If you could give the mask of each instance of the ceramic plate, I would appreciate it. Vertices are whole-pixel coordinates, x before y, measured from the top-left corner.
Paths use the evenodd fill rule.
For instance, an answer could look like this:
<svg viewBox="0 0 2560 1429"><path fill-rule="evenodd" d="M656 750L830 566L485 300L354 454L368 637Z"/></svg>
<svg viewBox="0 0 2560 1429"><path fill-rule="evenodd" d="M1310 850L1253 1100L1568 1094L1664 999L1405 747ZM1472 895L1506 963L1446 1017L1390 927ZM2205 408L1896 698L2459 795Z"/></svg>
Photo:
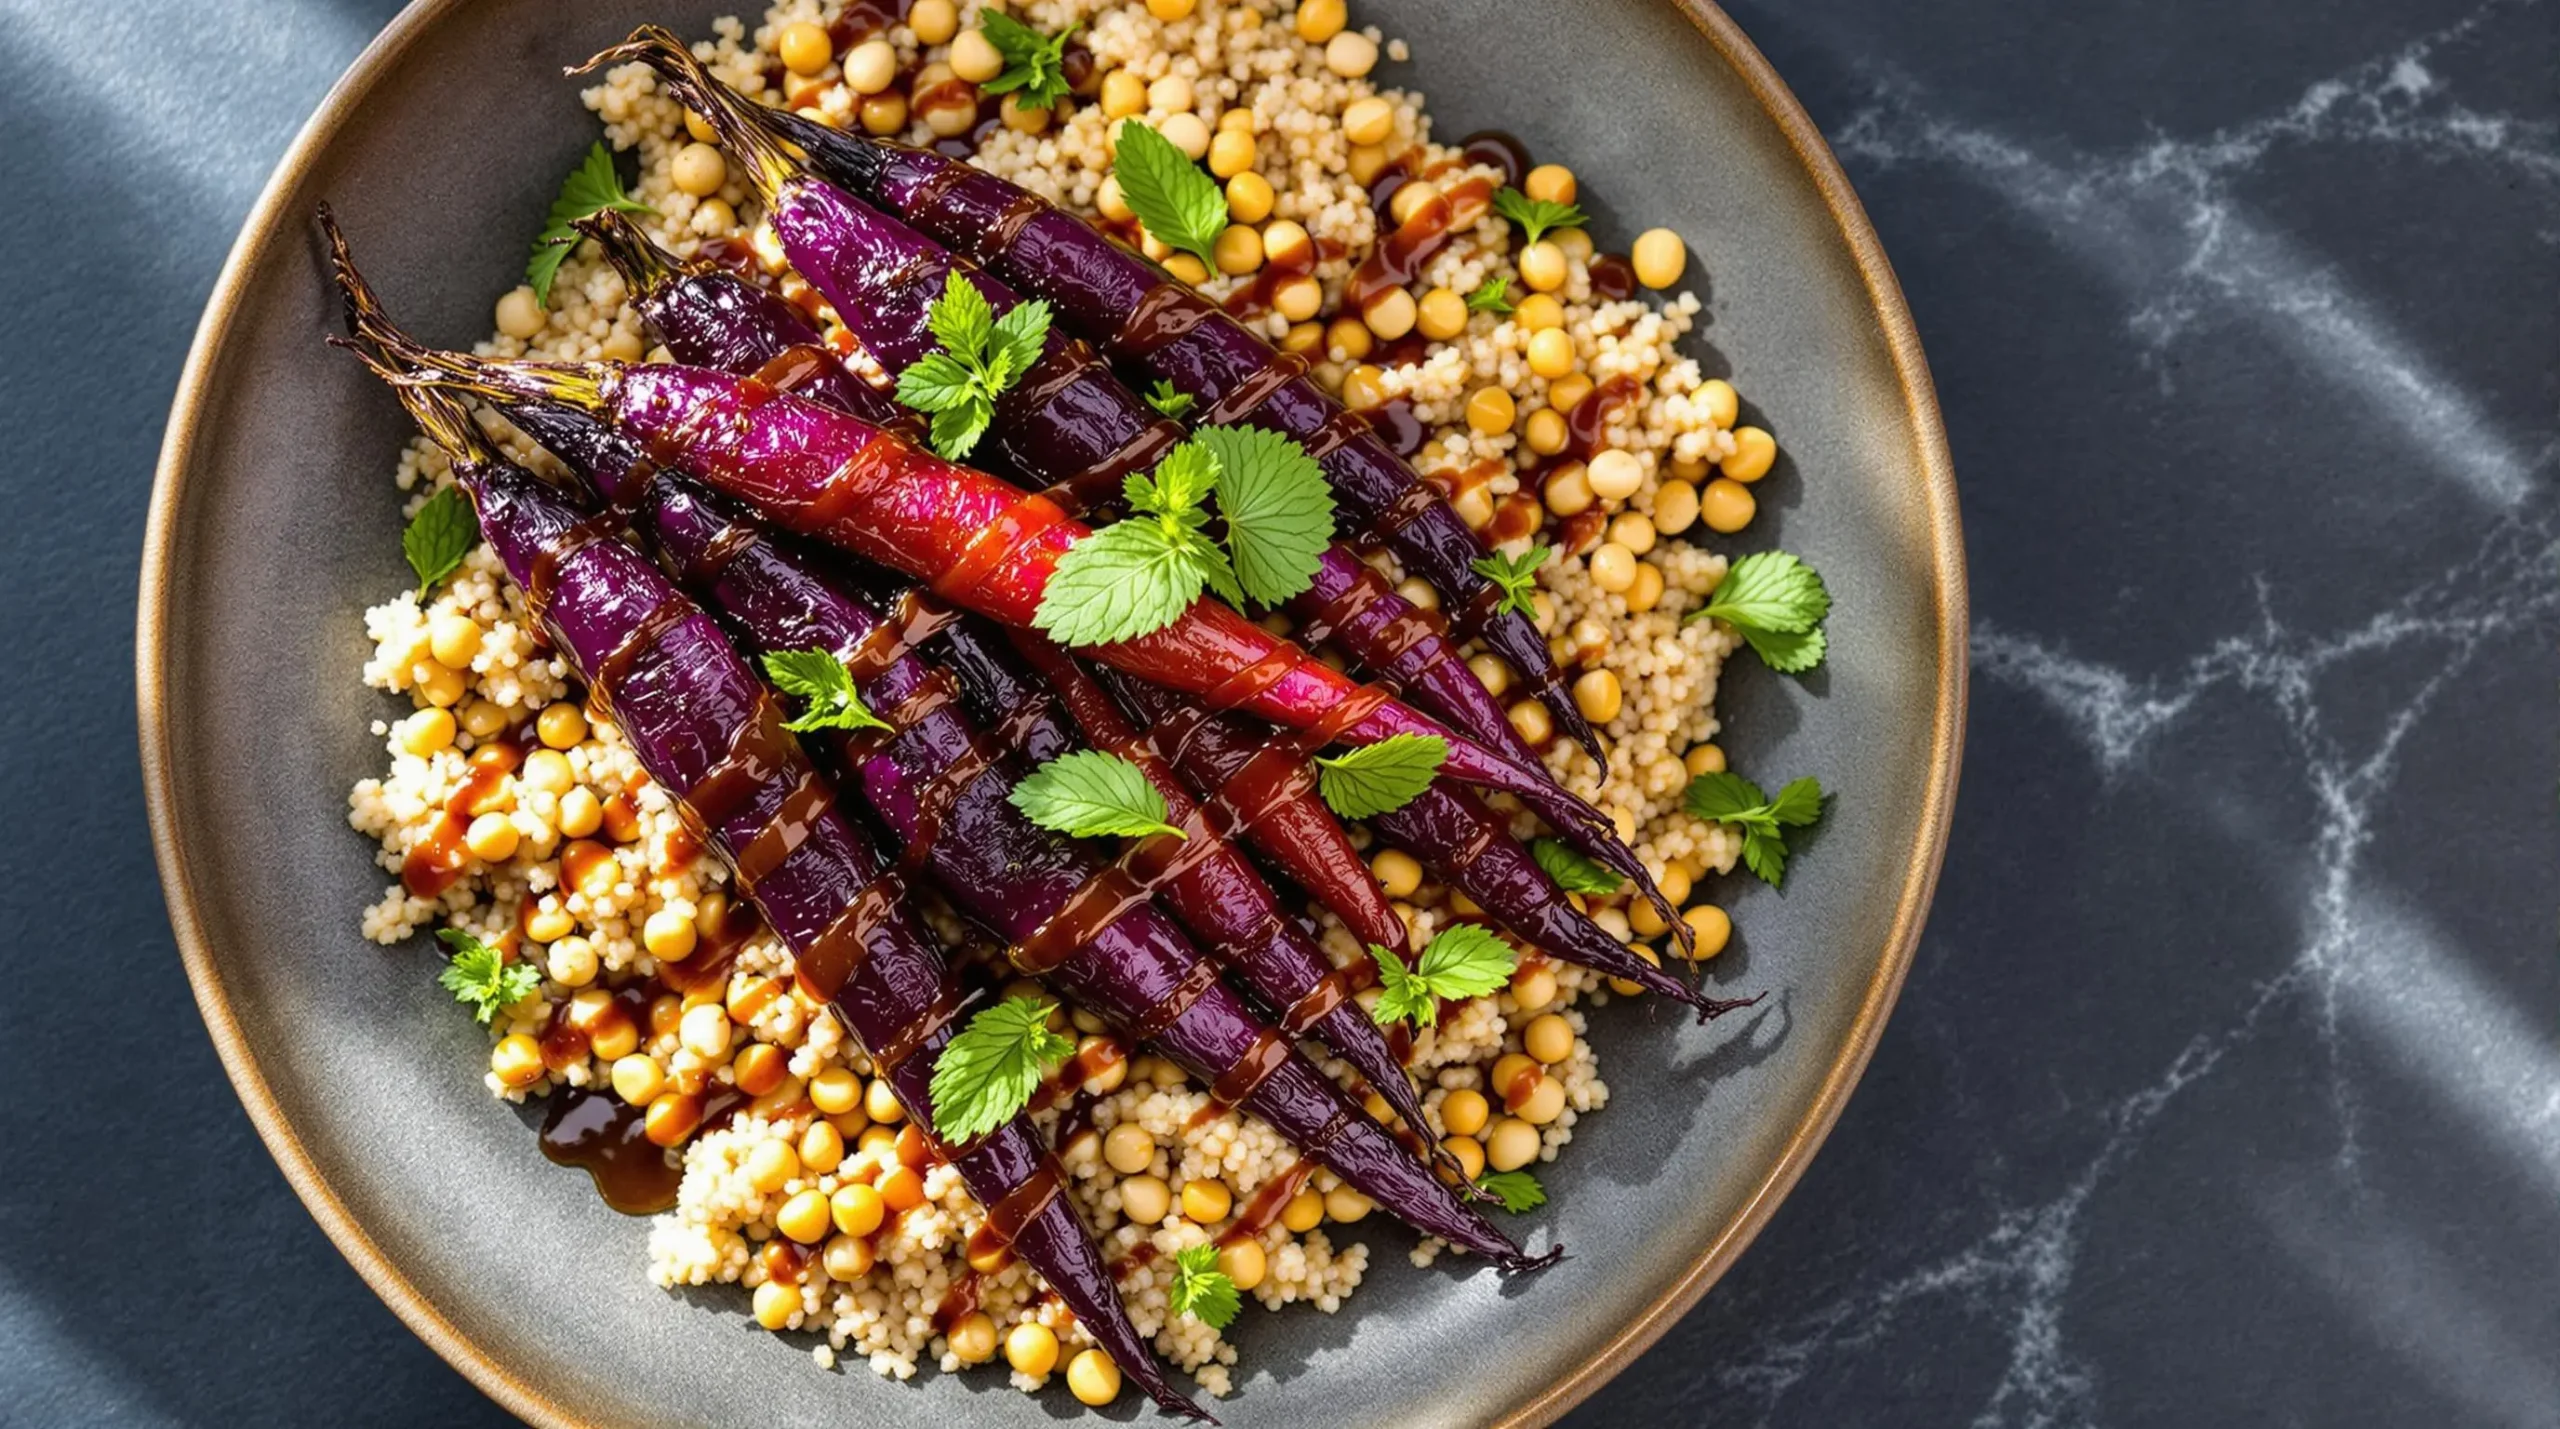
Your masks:
<svg viewBox="0 0 2560 1429"><path fill-rule="evenodd" d="M423 949L383 950L359 938L356 917L385 881L345 817L347 788L378 767L385 698L360 686L364 606L407 583L387 466L408 432L394 405L352 361L323 347L334 313L308 217L324 197L345 216L372 271L422 335L460 343L482 334L558 181L597 133L559 69L651 18L695 35L739 0L554 4L546 0L421 0L366 50L297 140L246 227L208 309L169 425L141 578L139 709L155 836L176 931L207 1023L252 1118L293 1183L360 1272L442 1354L514 1412L542 1424L1042 1424L1077 1409L1063 1393L1025 1398L995 1373L895 1383L813 1367L804 1340L755 1330L739 1293L667 1294L644 1279L646 1224L608 1211L580 1174L543 1161L524 1117L482 1090L483 1037L428 977ZM1732 1261L1801 1172L1868 1057L1909 960L1941 855L1962 731L1964 594L1954 487L1924 360L1877 240L1818 134L1757 53L1719 11L1647 0L1523 0L1478 4L1363 2L1358 16L1410 41L1417 60L1386 75L1428 95L1441 134L1500 126L1578 171L1604 246L1661 223L1687 236L1709 312L1695 350L1734 381L1786 450L1749 541L1799 551L1836 592L1828 665L1800 682L1740 660L1725 695L1728 746L1742 770L1819 773L1837 801L1782 897L1744 878L1721 882L1739 934L1710 977L1718 992L1769 991L1762 1007L1706 1026L1623 1002L1594 1019L1612 1100L1546 1175L1553 1204L1527 1222L1572 1253L1549 1271L1507 1281L1457 1261L1414 1271L1401 1232L1373 1218L1371 1277L1345 1312L1254 1315L1243 1331L1239 1392L1218 1409L1230 1425L1544 1423L1631 1359ZM1148 1417L1134 1392L1104 1417Z"/></svg>

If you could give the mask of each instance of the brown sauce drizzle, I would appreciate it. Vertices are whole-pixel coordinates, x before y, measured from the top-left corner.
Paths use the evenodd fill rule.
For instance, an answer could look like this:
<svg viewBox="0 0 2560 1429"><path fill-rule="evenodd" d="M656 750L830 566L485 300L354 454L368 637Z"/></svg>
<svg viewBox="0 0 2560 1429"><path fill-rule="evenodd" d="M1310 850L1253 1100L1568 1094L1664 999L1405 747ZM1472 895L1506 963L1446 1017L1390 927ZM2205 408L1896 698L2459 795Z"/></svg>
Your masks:
<svg viewBox="0 0 2560 1429"><path fill-rule="evenodd" d="M1221 310L1181 282L1168 278L1149 290L1134 307L1110 345L1129 358L1141 358L1184 337Z"/></svg>
<svg viewBox="0 0 2560 1429"><path fill-rule="evenodd" d="M649 611L618 644L601 659L590 674L591 688L608 692L616 687L637 661L666 636L696 614L696 607L681 592L672 591Z"/></svg>
<svg viewBox="0 0 2560 1429"><path fill-rule="evenodd" d="M678 814L697 835L709 840L716 830L748 805L757 791L800 756L798 747L784 724L782 713L770 698L760 698L753 714L740 724L722 758L678 798Z"/></svg>
<svg viewBox="0 0 2560 1429"><path fill-rule="evenodd" d="M1126 474L1152 467L1168 451L1188 435L1180 424L1168 419L1151 423L1119 448L1099 458L1088 467L1042 490L1039 495L1055 504L1066 516L1080 518L1089 512L1113 504L1121 497Z"/></svg>
<svg viewBox="0 0 2560 1429"><path fill-rule="evenodd" d="M669 989L683 996L724 986L743 947L763 925L754 910L740 899L729 902L717 929L711 935L698 941L695 950L681 962L659 962L657 979Z"/></svg>
<svg viewBox="0 0 2560 1429"><path fill-rule="evenodd" d="M609 1207L629 1215L652 1215L674 1207L682 1172L645 1133L643 1109L626 1103L611 1093L585 1088L563 1090L551 1103L540 1134L541 1153L554 1163L586 1170Z"/></svg>
<svg viewBox="0 0 2560 1429"><path fill-rule="evenodd" d="M1490 206L1495 186L1482 175L1470 175L1431 197L1372 249L1346 281L1342 297L1344 310L1361 314L1392 291L1407 288L1418 279L1425 264L1447 245L1453 234L1474 224ZM1381 175L1388 196L1406 181L1398 162ZM1379 190L1372 185L1373 199Z"/></svg>
<svg viewBox="0 0 2560 1429"><path fill-rule="evenodd" d="M893 869L868 882L807 947L795 954L795 982L815 1001L831 1001L868 957L872 936L899 912L907 892L905 880Z"/></svg>
<svg viewBox="0 0 2560 1429"><path fill-rule="evenodd" d="M1461 163L1471 167L1491 167L1500 172L1503 186L1516 187L1531 166L1529 155L1524 145L1514 136L1498 130L1486 130L1469 135L1460 141Z"/></svg>
<svg viewBox="0 0 2560 1429"><path fill-rule="evenodd" d="M1396 599L1383 577L1363 563L1359 566L1351 586L1320 606L1296 634L1307 645L1320 644L1383 600ZM1437 613L1397 600L1398 607L1369 636L1374 666L1391 666L1426 642L1445 636L1445 625ZM1442 659L1454 658L1454 650L1444 650Z"/></svg>
<svg viewBox="0 0 2560 1429"><path fill-rule="evenodd" d="M401 872L402 887L413 896L433 899L456 883L473 856L464 842L470 823L481 811L477 806L499 792L526 755L520 731L516 736L484 744L467 757L471 771L446 803L442 817L404 856Z"/></svg>
<svg viewBox="0 0 2560 1429"><path fill-rule="evenodd" d="M981 1297L982 1277L976 1270L970 1270L955 1282L930 1316L933 1333L946 1335L968 1316L979 1309Z"/></svg>
<svg viewBox="0 0 2560 1429"><path fill-rule="evenodd" d="M1588 266L1589 278L1594 295L1609 301L1622 301L1633 294L1637 284L1630 260L1614 254L1599 254L1594 257Z"/></svg>
<svg viewBox="0 0 2560 1429"><path fill-rule="evenodd" d="M755 886L779 868L807 839L833 804L833 792L814 768L807 769L770 818L733 856L735 880L741 891L751 893Z"/></svg>
<svg viewBox="0 0 2560 1429"><path fill-rule="evenodd" d="M956 559L930 583L934 592L954 600L957 593L979 587L989 573L1031 539L1067 520L1063 512L1052 502L1037 494L1027 494L974 535Z"/></svg>
<svg viewBox="0 0 2560 1429"><path fill-rule="evenodd" d="M616 536L624 524L623 517L607 509L570 525L550 541L544 542L534 555L524 583L524 592L529 606L538 618L544 617L556 592L560 571L568 559L590 543Z"/></svg>
<svg viewBox="0 0 2560 1429"><path fill-rule="evenodd" d="M1370 426L1384 443L1399 456L1409 460L1419 452L1429 438L1429 428L1418 418L1408 398L1396 397L1365 413Z"/></svg>
<svg viewBox="0 0 2560 1429"><path fill-rule="evenodd" d="M837 20L827 28L834 51L841 53L855 45L882 34L906 20L912 0L848 0Z"/></svg>
<svg viewBox="0 0 2560 1429"><path fill-rule="evenodd" d="M1260 1188L1217 1239L1217 1244L1224 1246L1259 1239L1278 1223L1287 1206L1305 1186L1319 1166L1313 1159L1302 1155Z"/></svg>
<svg viewBox="0 0 2560 1429"><path fill-rule="evenodd" d="M1242 380L1210 407L1200 420L1203 425L1224 425L1240 421L1258 410L1282 389L1309 371L1310 363L1304 355L1273 348L1260 368Z"/></svg>

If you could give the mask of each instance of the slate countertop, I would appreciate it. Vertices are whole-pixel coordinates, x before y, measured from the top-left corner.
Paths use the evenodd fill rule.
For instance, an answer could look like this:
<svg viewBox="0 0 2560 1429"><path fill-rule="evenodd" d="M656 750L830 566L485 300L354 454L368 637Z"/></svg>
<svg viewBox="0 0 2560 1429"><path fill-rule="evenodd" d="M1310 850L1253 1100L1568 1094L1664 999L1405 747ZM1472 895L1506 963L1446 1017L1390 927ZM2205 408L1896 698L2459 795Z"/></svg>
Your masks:
<svg viewBox="0 0 2560 1429"><path fill-rule="evenodd" d="M1892 253L1932 360L1958 464L1974 586L1974 696L1966 778L1936 909L1901 1006L1832 1140L1757 1244L1699 1308L1567 1423L2560 1425L2560 953L2553 944L2559 621L2560 7L2534 0L2106 0L2060 8L2004 0L1753 2L1732 9L1832 138ZM0 4L0 102L17 150L0 219L0 429L10 434L0 598L20 679L0 701L12 977L0 1002L0 1424L472 1424L503 1417L405 1331L346 1268L257 1145L197 1021L155 891L130 732L133 574L161 418L218 261L290 133L393 7L387 0L152 0L116 7Z"/></svg>

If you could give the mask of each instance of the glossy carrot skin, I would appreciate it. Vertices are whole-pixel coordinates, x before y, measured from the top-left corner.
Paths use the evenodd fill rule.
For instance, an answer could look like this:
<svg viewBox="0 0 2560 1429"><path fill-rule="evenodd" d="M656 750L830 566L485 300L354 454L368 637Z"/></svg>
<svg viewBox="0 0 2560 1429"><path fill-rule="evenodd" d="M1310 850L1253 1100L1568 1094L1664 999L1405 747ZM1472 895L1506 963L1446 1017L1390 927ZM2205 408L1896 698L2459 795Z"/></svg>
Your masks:
<svg viewBox="0 0 2560 1429"><path fill-rule="evenodd" d="M1088 846L1038 829L1008 801L1019 767L987 741L958 710L946 679L910 657L893 659L862 687L867 703L902 728L894 737L839 740L866 802L907 846L901 865L929 868L957 906L1013 943L1017 961L1033 961L1078 1003L1164 1053L1215 1090L1234 1092L1237 1103L1414 1227L1517 1269L1531 1263L1225 986L1161 913L1139 898L1083 940L1030 957L1052 920L1071 916L1080 892L1105 866ZM881 627L878 614L771 541L729 535L754 517L672 483L649 515L649 533L667 559L745 639L763 649L827 648L857 664L865 639Z"/></svg>
<svg viewBox="0 0 2560 1429"><path fill-rule="evenodd" d="M1239 831L1242 837L1283 873L1332 911L1360 941L1407 952L1407 931L1338 820L1313 796L1313 773L1301 763L1293 773L1298 796L1257 810ZM1036 723L1045 730L1052 710L1061 724L1072 725L1054 689L1025 672L1008 636L976 629L965 622L942 635L972 712L983 720L1002 718L1007 711L1039 710ZM1090 673L1113 689L1128 677L1099 669ZM1063 748L1078 742L1071 733Z"/></svg>
<svg viewBox="0 0 2560 1429"><path fill-rule="evenodd" d="M545 593L540 617L559 650L609 706L643 767L660 786L695 799L743 747L774 756L747 794L724 809L691 807L708 845L734 868L757 841L797 837L787 856L742 891L796 956L809 954L890 868L870 838L835 812L832 792L786 733L772 739L782 717L759 678L739 658L710 617L693 606L656 567L531 473L468 451L457 458L455 474L473 500L482 530L520 587ZM1112 1276L1066 1194L1039 1195L1063 1174L1028 1119L1017 1119L969 1146L951 1148L953 1165L983 1208L1035 1201L1010 1243L1159 1405L1195 1419L1208 1417L1170 1384L1118 1299ZM882 1053L882 1071L910 1117L931 1127L930 1070L951 1036L957 1000L939 949L905 912L894 910L873 922L849 972L833 987L802 985L834 1006L862 1046ZM814 801L793 797L804 786L826 791Z"/></svg>
<svg viewBox="0 0 2560 1429"><path fill-rule="evenodd" d="M784 111L760 110L758 115L806 153L813 172L913 225L1027 293L1051 301L1064 321L1122 362L1132 363L1196 399L1200 422L1250 421L1285 433L1319 458L1348 520L1396 553L1407 568L1440 590L1462 629L1475 633L1513 665L1562 730L1602 758L1597 736L1570 697L1543 638L1525 615L1498 609L1498 590L1471 565L1488 552L1453 509L1372 428L1307 377L1305 360L1279 352L1234 317L1086 222L1008 181L933 152L821 126Z"/></svg>
<svg viewBox="0 0 2560 1429"><path fill-rule="evenodd" d="M1166 889L1166 903L1196 936L1248 971L1248 979L1293 1039L1316 1033L1380 1093L1408 1127L1429 1128L1410 1078L1378 1027L1352 998L1364 979L1365 968L1337 968L1297 923L1246 859L1223 844ZM1198 799L1089 673L1065 650L1033 633L1022 632L1017 647L1064 701L1092 747L1134 762L1168 803L1168 822L1185 827L1203 814L1204 799ZM1206 800L1225 829L1253 822L1261 800L1248 796Z"/></svg>
<svg viewBox="0 0 2560 1429"><path fill-rule="evenodd" d="M861 344L893 375L936 349L927 314L956 267L1000 316L1024 301L1013 288L896 219L862 204L832 185L806 176L781 184L769 206L773 228L794 269L834 306ZM1180 423L1162 416L1118 379L1090 345L1054 327L1037 363L997 400L993 425L979 448L1073 516L1119 506L1127 476L1149 469L1188 434ZM1331 639L1359 665L1397 686L1473 740L1533 760L1492 696L1466 667L1437 617L1417 610L1345 546L1335 542L1321 556L1312 589L1288 605L1309 645ZM698 357L672 340L667 345L679 360L741 371L735 362Z"/></svg>
<svg viewBox="0 0 2560 1429"><path fill-rule="evenodd" d="M1438 881L1459 889L1513 934L1552 955L1624 979L1697 1008L1704 1018L1735 1005L1705 998L1675 978L1635 957L1625 946L1573 907L1566 895L1481 802L1439 780L1405 806L1369 820L1391 843L1414 854ZM1126 680L1117 684L1161 745L1169 741L1178 766L1196 788L1212 788L1236 776L1259 746L1255 736L1231 721L1212 716L1170 691Z"/></svg>

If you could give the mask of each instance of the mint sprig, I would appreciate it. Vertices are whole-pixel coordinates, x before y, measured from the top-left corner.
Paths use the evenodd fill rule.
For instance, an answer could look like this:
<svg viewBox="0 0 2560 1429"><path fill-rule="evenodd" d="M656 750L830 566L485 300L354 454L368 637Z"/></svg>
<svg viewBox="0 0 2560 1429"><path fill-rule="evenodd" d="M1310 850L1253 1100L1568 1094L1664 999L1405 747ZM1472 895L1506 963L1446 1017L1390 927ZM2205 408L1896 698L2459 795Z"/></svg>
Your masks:
<svg viewBox="0 0 2560 1429"><path fill-rule="evenodd" d="M1368 949L1381 974L1381 995L1371 1015L1380 1027L1404 1020L1418 1027L1435 1026L1440 1000L1462 1001L1487 994L1507 983L1517 966L1517 954L1505 940L1477 925L1457 922L1433 937L1409 970L1392 952L1372 943Z"/></svg>
<svg viewBox="0 0 2560 1429"><path fill-rule="evenodd" d="M1623 876L1552 837L1541 836L1530 841L1530 852L1534 861L1566 892L1588 895L1615 894L1625 885Z"/></svg>
<svg viewBox="0 0 2560 1429"><path fill-rule="evenodd" d="M1070 93L1070 86L1063 72L1063 54L1066 44L1081 22L1074 23L1055 35L1044 35L1001 11L989 8L980 11L979 28L1007 63L997 77L979 86L984 94L1019 92L1021 106L1035 109L1051 107Z"/></svg>
<svg viewBox="0 0 2560 1429"><path fill-rule="evenodd" d="M1499 1172L1488 1172L1477 1179L1477 1185L1497 1198L1507 1213L1519 1214L1544 1205L1547 1199L1542 1187L1530 1173L1523 1169Z"/></svg>
<svg viewBox="0 0 2560 1429"><path fill-rule="evenodd" d="M1553 555L1553 547L1541 543L1515 557L1498 550L1471 563L1471 568L1494 583L1502 594L1494 611L1534 615L1535 572Z"/></svg>
<svg viewBox="0 0 2560 1429"><path fill-rule="evenodd" d="M941 346L900 373L895 394L906 407L931 414L930 441L935 451L949 461L967 457L991 422L996 398L1015 385L1038 359L1049 330L1053 311L1043 299L1021 303L997 318L984 294L955 267L947 273L944 292L929 308L928 324Z"/></svg>
<svg viewBox="0 0 2560 1429"><path fill-rule="evenodd" d="M578 221L608 210L639 214L654 214L655 210L631 197L622 186L611 155L601 140L594 143L581 165L567 176L546 217L546 224L536 238L525 271L538 302L546 308L556 275L581 237L575 226Z"/></svg>
<svg viewBox="0 0 2560 1429"><path fill-rule="evenodd" d="M1684 793L1683 806L1695 818L1734 826L1744 833L1743 860L1751 871L1773 887L1782 886L1788 861L1787 830L1811 825L1821 818L1823 793L1818 779L1808 776L1789 782L1774 799L1766 798L1755 784L1727 770L1697 775Z"/></svg>
<svg viewBox="0 0 2560 1429"><path fill-rule="evenodd" d="M1578 206L1545 200L1532 200L1517 188L1505 187L1495 195L1493 206L1497 213L1521 229L1524 244L1536 244L1549 230L1587 226L1589 219Z"/></svg>
<svg viewBox="0 0 2560 1429"><path fill-rule="evenodd" d="M1227 225L1228 207L1221 189L1183 150L1142 120L1133 118L1119 126L1114 170L1124 199L1151 235L1169 247L1194 254L1215 269L1215 241Z"/></svg>
<svg viewBox="0 0 2560 1429"><path fill-rule="evenodd" d="M529 962L506 962L500 952L465 929L439 928L435 936L453 950L453 956L439 974L438 981L485 1026L491 1023L499 1012L539 990L543 974Z"/></svg>
<svg viewBox="0 0 2560 1429"><path fill-rule="evenodd" d="M962 1143L1000 1127L1019 1115L1037 1089L1048 1067L1074 1053L1075 1040L1048 1027L1052 1004L1035 997L1015 997L984 1008L942 1049L929 1085L935 1132L945 1142Z"/></svg>
<svg viewBox="0 0 2560 1429"><path fill-rule="evenodd" d="M1487 278L1465 298L1465 305L1471 311L1492 313L1499 316L1511 314L1516 308L1508 297L1509 279L1498 274Z"/></svg>
<svg viewBox="0 0 2560 1429"><path fill-rule="evenodd" d="M1195 398L1190 394L1177 391L1170 379L1160 379L1143 395L1149 405L1161 415L1178 420L1185 416L1195 405Z"/></svg>
<svg viewBox="0 0 2560 1429"><path fill-rule="evenodd" d="M809 701L803 714L785 723L785 728L799 733L830 729L852 730L865 729L891 730L891 726L866 706L844 661L824 649L769 651L762 660L767 676L780 691Z"/></svg>
<svg viewBox="0 0 2560 1429"><path fill-rule="evenodd" d="M1174 1260L1175 1277L1169 1296L1171 1309L1175 1315L1188 1315L1216 1330L1223 1330L1235 1317L1241 1306L1240 1294L1231 1277L1218 1269L1218 1250L1214 1244L1204 1243L1178 1250Z"/></svg>
<svg viewBox="0 0 2560 1429"><path fill-rule="evenodd" d="M476 512L460 487L448 486L431 495L402 532L403 554L418 580L421 601L439 583L460 568L471 546L479 539Z"/></svg>
<svg viewBox="0 0 2560 1429"><path fill-rule="evenodd" d="M1343 819L1365 819L1403 807L1427 788L1448 755L1448 742L1441 736L1401 732L1379 741L1317 760L1318 790L1322 801Z"/></svg>
<svg viewBox="0 0 2560 1429"><path fill-rule="evenodd" d="M1820 626L1830 610L1831 599L1820 575L1793 555L1779 550L1749 554L1733 562L1704 605L1688 614L1683 623L1703 618L1721 619L1732 625L1770 668L1783 673L1802 673L1822 663L1828 645Z"/></svg>
<svg viewBox="0 0 2560 1429"><path fill-rule="evenodd" d="M1137 765L1120 756L1095 750L1069 752L1046 763L1016 785L1007 799L1039 826L1078 837L1171 835L1187 839L1185 832L1169 822L1168 802Z"/></svg>

